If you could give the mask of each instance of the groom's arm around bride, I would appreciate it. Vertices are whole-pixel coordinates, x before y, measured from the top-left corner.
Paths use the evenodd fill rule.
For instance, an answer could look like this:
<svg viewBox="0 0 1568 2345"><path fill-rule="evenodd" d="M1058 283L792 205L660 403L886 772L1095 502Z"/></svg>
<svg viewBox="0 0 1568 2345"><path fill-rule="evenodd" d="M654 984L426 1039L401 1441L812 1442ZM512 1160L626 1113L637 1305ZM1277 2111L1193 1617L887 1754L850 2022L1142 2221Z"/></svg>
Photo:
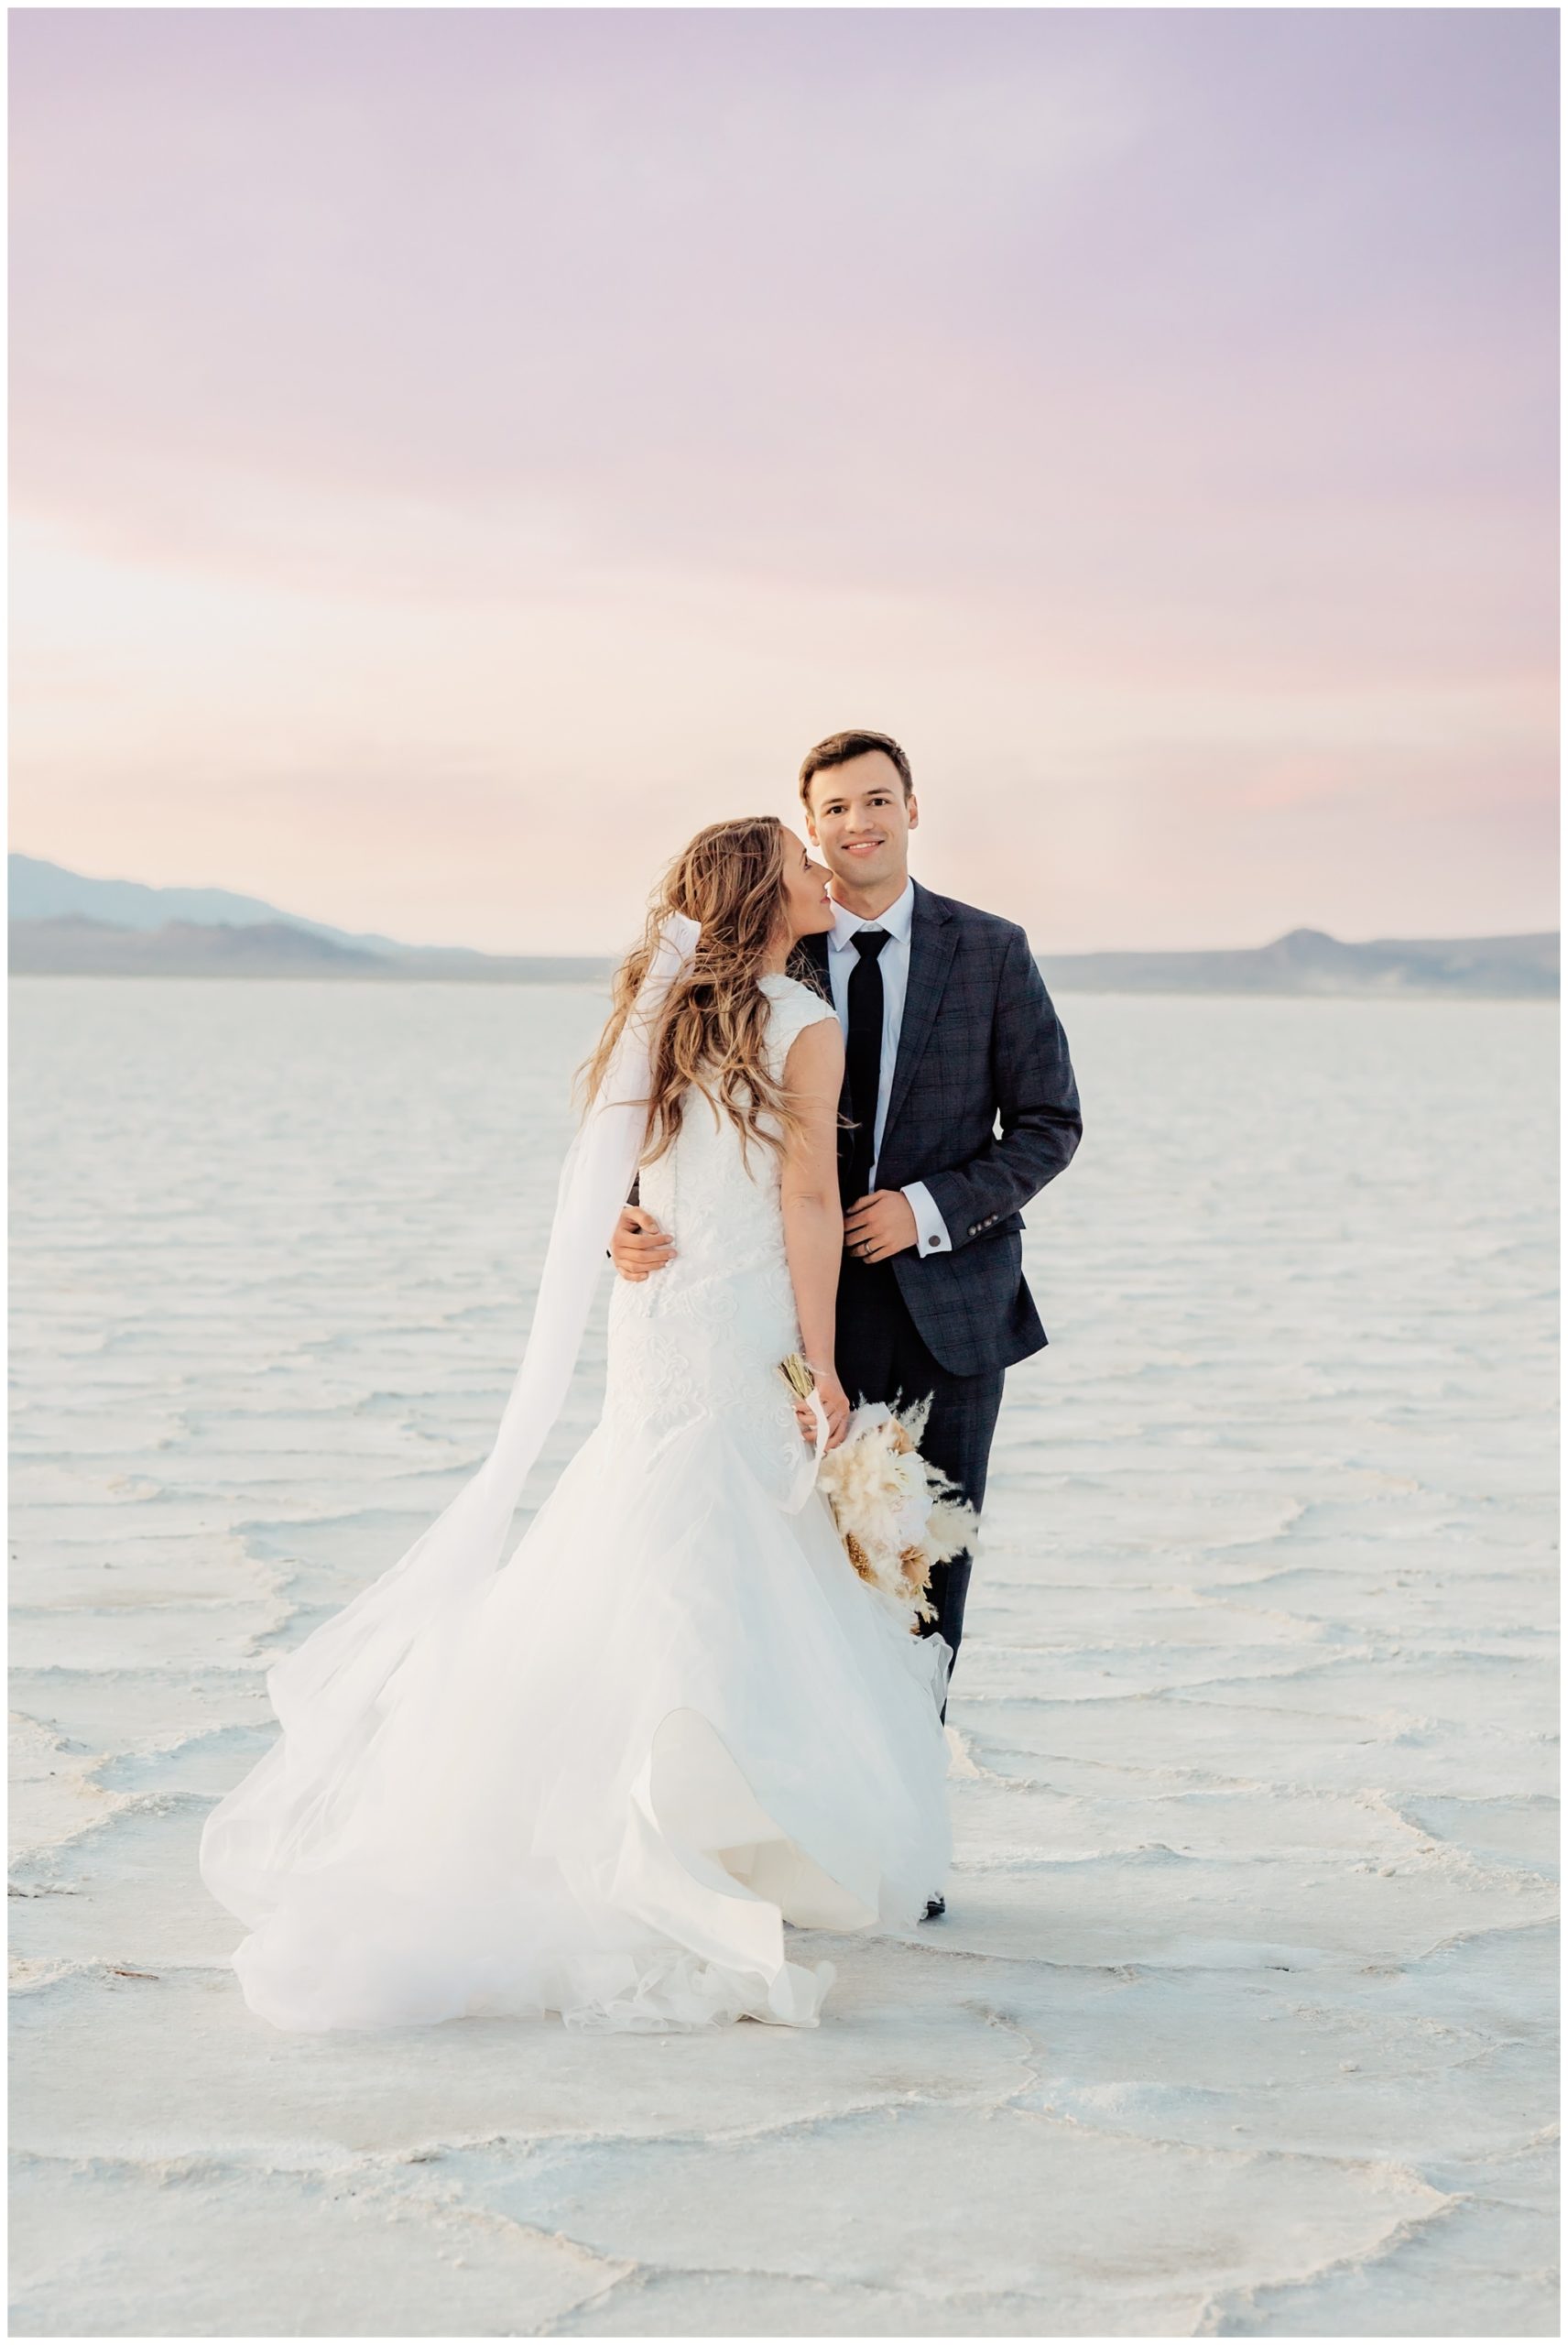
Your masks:
<svg viewBox="0 0 1568 2345"><path fill-rule="evenodd" d="M980 1510L1005 1370L1048 1342L1022 1271L1022 1209L1072 1159L1083 1130L1078 1095L1065 1036L1021 926L931 891L909 877L909 839L920 820L908 757L890 736L856 730L829 736L806 756L800 788L810 835L832 874L833 930L801 940L817 984L837 1010L847 1041L840 1160L846 1240L837 1307L837 1366L852 1399L932 1403L921 1447ZM629 1209L613 1244L620 1274L640 1279L670 1259L669 1241L648 1216ZM961 1556L932 1579L941 1634L958 1648L971 1558Z"/></svg>

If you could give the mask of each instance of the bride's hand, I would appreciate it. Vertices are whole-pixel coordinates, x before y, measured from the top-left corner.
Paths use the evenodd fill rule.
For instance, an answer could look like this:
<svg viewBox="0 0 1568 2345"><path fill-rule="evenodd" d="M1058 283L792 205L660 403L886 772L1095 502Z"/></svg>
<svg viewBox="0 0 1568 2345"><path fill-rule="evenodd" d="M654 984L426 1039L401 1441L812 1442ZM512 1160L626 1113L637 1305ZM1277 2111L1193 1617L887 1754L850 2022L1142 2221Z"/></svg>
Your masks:
<svg viewBox="0 0 1568 2345"><path fill-rule="evenodd" d="M844 1438L851 1409L849 1399L833 1369L816 1369L813 1365L816 1395L827 1419L829 1431L826 1448L836 1448ZM804 1438L814 1443L816 1436L816 1421L808 1401L797 1404L797 1416Z"/></svg>

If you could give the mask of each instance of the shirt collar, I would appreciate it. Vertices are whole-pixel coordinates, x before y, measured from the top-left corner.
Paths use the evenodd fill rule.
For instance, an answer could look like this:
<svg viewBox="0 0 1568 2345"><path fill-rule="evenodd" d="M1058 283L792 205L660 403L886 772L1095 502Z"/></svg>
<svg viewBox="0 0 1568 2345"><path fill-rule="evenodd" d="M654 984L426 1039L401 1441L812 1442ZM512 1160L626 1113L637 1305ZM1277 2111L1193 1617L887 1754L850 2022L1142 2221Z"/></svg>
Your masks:
<svg viewBox="0 0 1568 2345"><path fill-rule="evenodd" d="M849 951L854 936L866 927L884 928L894 939L907 943L911 932L914 903L914 884L911 878L898 899L875 920L866 920L834 901L834 924L828 942L835 951Z"/></svg>

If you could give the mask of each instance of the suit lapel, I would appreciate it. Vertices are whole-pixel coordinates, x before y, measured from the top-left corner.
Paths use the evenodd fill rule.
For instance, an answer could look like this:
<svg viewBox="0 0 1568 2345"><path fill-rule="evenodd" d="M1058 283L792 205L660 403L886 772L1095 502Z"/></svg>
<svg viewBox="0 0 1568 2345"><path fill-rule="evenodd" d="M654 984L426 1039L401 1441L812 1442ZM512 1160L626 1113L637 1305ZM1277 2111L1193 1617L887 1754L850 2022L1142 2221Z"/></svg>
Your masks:
<svg viewBox="0 0 1568 2345"><path fill-rule="evenodd" d="M812 967L823 996L831 1005L833 999L830 971L828 933L807 934L800 943L800 946ZM850 1135L841 1129L839 1137L841 1162L848 1169ZM840 1112L846 1117L849 1111L847 1072L841 1091Z"/></svg>
<svg viewBox="0 0 1568 2345"><path fill-rule="evenodd" d="M917 882L911 928L909 971L897 1057L881 1149L884 1157L909 1093L916 1067L929 1040L943 996L959 933L957 925L937 899Z"/></svg>
<svg viewBox="0 0 1568 2345"><path fill-rule="evenodd" d="M829 973L828 932L819 933L811 933L800 940L800 948L810 960L827 998L832 1001L832 990Z"/></svg>

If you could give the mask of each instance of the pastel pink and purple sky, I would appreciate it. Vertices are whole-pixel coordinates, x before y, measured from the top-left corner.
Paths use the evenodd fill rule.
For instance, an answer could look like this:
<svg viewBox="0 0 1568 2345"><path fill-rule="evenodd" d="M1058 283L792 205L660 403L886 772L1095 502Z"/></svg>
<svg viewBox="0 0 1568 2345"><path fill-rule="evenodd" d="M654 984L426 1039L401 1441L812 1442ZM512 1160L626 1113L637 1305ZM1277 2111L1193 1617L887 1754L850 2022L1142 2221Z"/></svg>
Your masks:
<svg viewBox="0 0 1568 2345"><path fill-rule="evenodd" d="M1350 936L1482 933L1556 924L1556 13L1420 9L25 10L13 15L14 846L100 875L235 888L342 925L498 950L606 950L626 941L656 869L694 826L723 813L793 808L795 768L811 741L849 723L897 733L923 788L917 871L935 887L1026 921L1039 950L1255 943L1301 923Z"/></svg>

